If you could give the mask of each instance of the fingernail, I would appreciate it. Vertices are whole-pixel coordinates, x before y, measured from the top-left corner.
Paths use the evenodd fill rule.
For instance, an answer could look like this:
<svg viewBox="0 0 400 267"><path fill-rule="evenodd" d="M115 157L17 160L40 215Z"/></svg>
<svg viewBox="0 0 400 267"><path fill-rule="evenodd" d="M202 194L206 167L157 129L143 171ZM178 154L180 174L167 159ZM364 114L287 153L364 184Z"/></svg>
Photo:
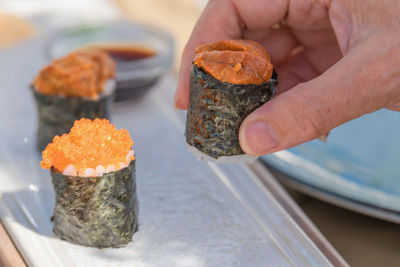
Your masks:
<svg viewBox="0 0 400 267"><path fill-rule="evenodd" d="M248 123L245 127L244 130L244 142L242 142L243 148L246 153L256 155L260 155L265 154L271 149L279 144L279 137L277 133L273 127L264 121L256 121Z"/></svg>

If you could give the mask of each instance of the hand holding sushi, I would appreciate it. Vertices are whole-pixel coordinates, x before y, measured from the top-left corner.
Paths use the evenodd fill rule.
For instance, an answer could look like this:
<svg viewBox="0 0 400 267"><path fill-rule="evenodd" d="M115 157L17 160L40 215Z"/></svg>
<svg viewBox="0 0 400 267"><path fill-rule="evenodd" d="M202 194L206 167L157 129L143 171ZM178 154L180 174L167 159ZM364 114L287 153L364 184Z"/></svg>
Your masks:
<svg viewBox="0 0 400 267"><path fill-rule="evenodd" d="M395 0L378 2L369 0L347 1L336 0L328 1L271 1L250 0L246 1L234 1L215 0L209 2L198 22L183 52L179 82L175 98L175 106L180 109L187 109L189 102L189 80L192 63L195 56L194 50L202 44L223 39L245 39L254 40L266 47L279 76L278 95L250 114L242 123L239 134L240 144L245 152L252 155L260 155L282 150L313 139L325 134L335 127L360 116L384 108L400 111L400 92L399 88L400 72L398 65L400 58L400 33L399 26L400 2Z"/></svg>

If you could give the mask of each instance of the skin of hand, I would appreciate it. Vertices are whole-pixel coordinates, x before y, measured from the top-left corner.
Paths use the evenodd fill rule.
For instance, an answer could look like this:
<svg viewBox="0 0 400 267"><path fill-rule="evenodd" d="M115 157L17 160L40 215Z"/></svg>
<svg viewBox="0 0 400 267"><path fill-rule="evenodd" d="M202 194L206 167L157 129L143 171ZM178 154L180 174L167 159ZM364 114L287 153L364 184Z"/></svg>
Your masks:
<svg viewBox="0 0 400 267"><path fill-rule="evenodd" d="M272 62L277 71L279 79L278 93L276 97L251 113L242 123L239 133L241 147L247 153L253 155L261 155L285 149L316 138L328 132L332 129L348 121L383 108L400 111L400 0L266 0L211 0L203 12L183 52L178 85L175 95L175 108L187 110L189 98L189 88L190 70L194 54L194 48L204 43L224 39L249 39L257 41L266 47L271 56ZM280 28L273 26L283 21Z"/></svg>

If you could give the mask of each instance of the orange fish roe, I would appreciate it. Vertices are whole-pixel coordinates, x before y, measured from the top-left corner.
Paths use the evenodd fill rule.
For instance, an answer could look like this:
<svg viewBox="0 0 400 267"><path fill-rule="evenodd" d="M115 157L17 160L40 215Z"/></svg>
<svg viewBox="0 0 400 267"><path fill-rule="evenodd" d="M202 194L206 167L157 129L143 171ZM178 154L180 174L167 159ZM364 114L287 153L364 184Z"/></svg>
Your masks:
<svg viewBox="0 0 400 267"><path fill-rule="evenodd" d="M33 83L35 89L44 94L51 95L61 95L73 97L85 97L93 99L96 99L103 91L107 81L112 78L115 78L115 64L109 55L103 52L95 50L97 51L81 51L72 53L62 58L56 60L42 69L39 74L35 79Z"/></svg>
<svg viewBox="0 0 400 267"><path fill-rule="evenodd" d="M133 142L127 130L123 129L117 130L114 125L110 123L107 119L96 119L92 120L83 118L76 121L68 134L64 134L61 136L55 136L52 143L50 143L42 153L43 159L41 163L41 167L47 169L52 167L62 173L66 167L71 164L75 167L79 176L84 176L85 170L89 168L95 168L101 165L105 168L112 166L116 170L120 169L122 165L127 166L131 160L134 160L134 156L127 154L132 150Z"/></svg>

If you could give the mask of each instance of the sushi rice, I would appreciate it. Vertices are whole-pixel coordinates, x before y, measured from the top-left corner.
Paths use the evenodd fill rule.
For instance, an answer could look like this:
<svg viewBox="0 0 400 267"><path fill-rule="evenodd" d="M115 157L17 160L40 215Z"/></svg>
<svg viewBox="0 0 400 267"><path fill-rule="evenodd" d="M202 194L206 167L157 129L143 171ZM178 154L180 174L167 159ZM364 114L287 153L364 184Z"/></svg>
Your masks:
<svg viewBox="0 0 400 267"><path fill-rule="evenodd" d="M128 167L130 162L131 162L135 155L133 150L130 150L127 155L126 158L126 163L120 163L120 164L119 168L117 168L113 165L107 165L107 167L105 167L101 165L99 165L95 168L86 168L84 172L82 173L78 172L74 165L72 164L67 165L62 172L64 175L71 176L92 177L105 175L103 174L107 173L112 172Z"/></svg>

